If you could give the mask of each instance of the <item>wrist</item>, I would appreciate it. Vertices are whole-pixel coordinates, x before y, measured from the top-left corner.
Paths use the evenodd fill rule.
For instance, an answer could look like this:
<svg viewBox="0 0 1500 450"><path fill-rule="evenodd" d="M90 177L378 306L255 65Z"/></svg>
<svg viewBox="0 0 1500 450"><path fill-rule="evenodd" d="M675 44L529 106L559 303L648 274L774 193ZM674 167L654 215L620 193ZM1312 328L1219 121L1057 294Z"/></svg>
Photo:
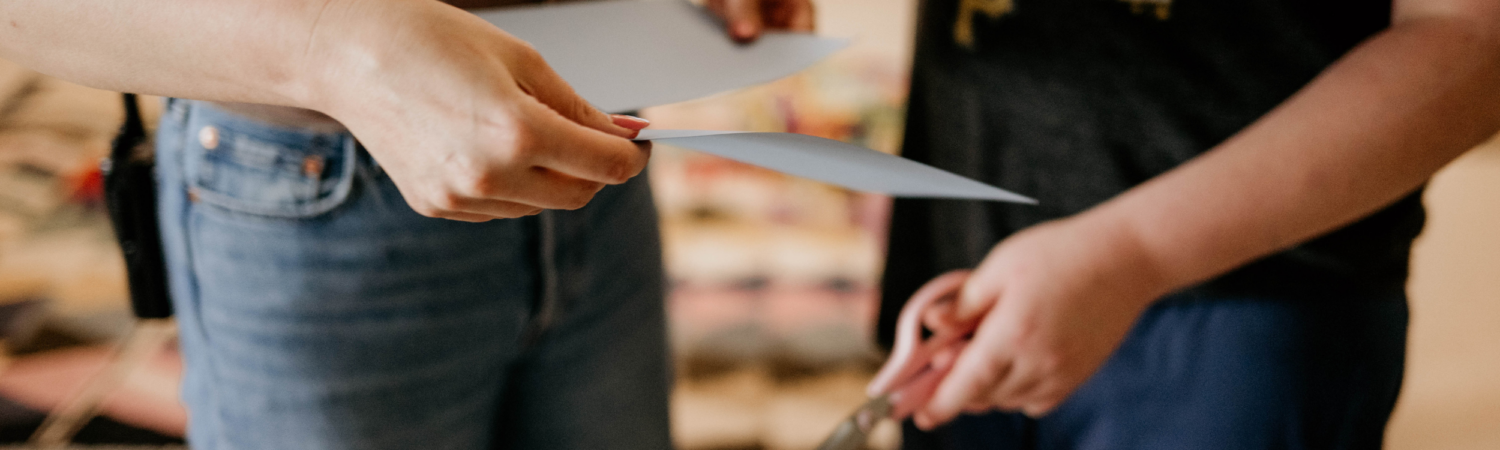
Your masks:
<svg viewBox="0 0 1500 450"><path fill-rule="evenodd" d="M361 22L370 20L369 10L346 0L322 0L322 4L313 20L304 48L297 55L297 74L288 94L294 101L297 107L318 111L337 118L337 111L354 98L349 93L347 82L350 77L361 70L360 60L368 60L372 45L361 40L366 35L360 31Z"/></svg>
<svg viewBox="0 0 1500 450"><path fill-rule="evenodd" d="M433 2L323 0L324 4L310 31L305 50L300 54L298 83L293 88L299 107L318 111L340 120L348 112L368 113L377 106L369 104L376 99L389 97L395 89L389 75L390 70L402 64L400 53L420 40L411 29L412 22L432 9L447 7L443 3ZM412 42L402 43L392 42L393 35Z"/></svg>
<svg viewBox="0 0 1500 450"><path fill-rule="evenodd" d="M1071 226L1079 227L1081 235L1090 237L1090 245L1097 246L1097 251L1104 256L1101 270L1106 273L1106 277L1114 280L1111 284L1124 291L1126 297L1138 299L1144 306L1167 294L1186 286L1163 261L1163 256L1158 253L1142 239L1142 234L1131 220L1096 209L1064 220L1071 222Z"/></svg>
<svg viewBox="0 0 1500 450"><path fill-rule="evenodd" d="M471 44L463 40L494 27L469 13L441 2L389 0L376 1L328 0L329 4L308 40L308 48L302 57L303 107L319 111L341 121L348 117L368 115L407 106L413 95L431 97L428 91L464 82L451 75L470 76L476 71L471 67L455 67L453 62L470 63L487 59Z"/></svg>

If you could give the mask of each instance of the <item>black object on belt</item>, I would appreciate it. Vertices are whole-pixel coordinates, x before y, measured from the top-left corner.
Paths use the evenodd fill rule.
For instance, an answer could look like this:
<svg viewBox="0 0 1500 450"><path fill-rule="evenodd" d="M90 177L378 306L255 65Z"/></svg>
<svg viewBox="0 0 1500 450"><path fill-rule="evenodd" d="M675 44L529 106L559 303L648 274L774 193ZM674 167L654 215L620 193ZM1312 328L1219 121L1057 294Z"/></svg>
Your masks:
<svg viewBox="0 0 1500 450"><path fill-rule="evenodd" d="M173 313L167 280L165 262L158 221L154 160L138 104L137 95L124 93L125 120L119 133L113 141L110 156L100 165L104 178L104 198L114 231L125 261L132 310L139 319L161 319L171 317Z"/></svg>

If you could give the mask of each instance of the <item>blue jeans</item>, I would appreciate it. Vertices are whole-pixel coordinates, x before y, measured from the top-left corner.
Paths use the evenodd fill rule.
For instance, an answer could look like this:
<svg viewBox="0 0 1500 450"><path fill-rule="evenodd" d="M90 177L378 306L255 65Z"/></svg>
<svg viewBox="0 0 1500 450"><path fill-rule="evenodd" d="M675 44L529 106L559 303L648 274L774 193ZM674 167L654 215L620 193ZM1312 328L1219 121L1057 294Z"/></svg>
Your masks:
<svg viewBox="0 0 1500 450"><path fill-rule="evenodd" d="M1314 301L1182 294L1168 298L1148 309L1104 366L1050 414L1035 420L1013 412L964 416L931 432L923 432L906 422L904 448L908 450L966 449L1063 450L1141 449L1348 450L1379 449L1402 382L1408 315L1406 297L1399 291L1382 296L1337 298Z"/></svg>
<svg viewBox="0 0 1500 450"><path fill-rule="evenodd" d="M663 277L655 211L645 177L601 191L589 206L576 211L552 211L536 217L475 224L422 217L410 209L384 172L348 134L321 134L268 125L195 101L169 100L157 137L160 215L185 365L183 396L190 412L188 440L196 450L247 449L669 449L668 414L670 372L664 332Z"/></svg>

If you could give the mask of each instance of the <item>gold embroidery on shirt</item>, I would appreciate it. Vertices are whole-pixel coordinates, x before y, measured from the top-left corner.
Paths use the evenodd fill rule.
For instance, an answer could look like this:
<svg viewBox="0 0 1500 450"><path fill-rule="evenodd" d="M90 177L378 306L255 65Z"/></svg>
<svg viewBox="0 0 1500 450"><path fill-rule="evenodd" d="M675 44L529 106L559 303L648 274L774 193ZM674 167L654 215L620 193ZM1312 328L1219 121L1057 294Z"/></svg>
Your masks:
<svg viewBox="0 0 1500 450"><path fill-rule="evenodd" d="M953 29L955 43L966 48L972 48L974 39L973 24L974 16L976 12L982 13L992 19L996 19L1014 10L1013 0L960 0L957 19Z"/></svg>
<svg viewBox="0 0 1500 450"><path fill-rule="evenodd" d="M955 43L966 48L972 48L974 40L973 20L976 12L982 13L991 19L996 19L1014 10L1014 0L959 0L957 19L953 27L953 36ZM1173 0L1116 0L1120 2L1129 3L1132 14L1145 15L1149 9L1152 15L1159 21L1165 21L1170 19Z"/></svg>
<svg viewBox="0 0 1500 450"><path fill-rule="evenodd" d="M1150 7L1153 14L1156 19L1162 21L1169 20L1171 11L1172 0L1117 0L1130 4L1130 9L1133 14L1142 15L1146 13L1148 5Z"/></svg>

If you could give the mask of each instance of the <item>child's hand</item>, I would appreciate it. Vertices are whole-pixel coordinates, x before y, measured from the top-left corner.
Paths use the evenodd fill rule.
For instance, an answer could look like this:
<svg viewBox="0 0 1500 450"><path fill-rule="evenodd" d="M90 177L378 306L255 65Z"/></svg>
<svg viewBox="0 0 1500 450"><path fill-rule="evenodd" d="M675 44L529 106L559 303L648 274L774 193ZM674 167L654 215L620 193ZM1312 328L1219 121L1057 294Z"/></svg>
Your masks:
<svg viewBox="0 0 1500 450"><path fill-rule="evenodd" d="M959 302L950 308L933 310L923 320L930 328L965 327L979 320L972 343L964 350L930 402L914 416L918 427L929 429L946 422L963 411L978 412L992 409L1019 410L1034 417L1051 411L1091 376L1118 346L1141 312L1164 291L1154 270L1125 229L1088 224L1075 218L1036 226L1015 235L998 245L965 282Z"/></svg>

